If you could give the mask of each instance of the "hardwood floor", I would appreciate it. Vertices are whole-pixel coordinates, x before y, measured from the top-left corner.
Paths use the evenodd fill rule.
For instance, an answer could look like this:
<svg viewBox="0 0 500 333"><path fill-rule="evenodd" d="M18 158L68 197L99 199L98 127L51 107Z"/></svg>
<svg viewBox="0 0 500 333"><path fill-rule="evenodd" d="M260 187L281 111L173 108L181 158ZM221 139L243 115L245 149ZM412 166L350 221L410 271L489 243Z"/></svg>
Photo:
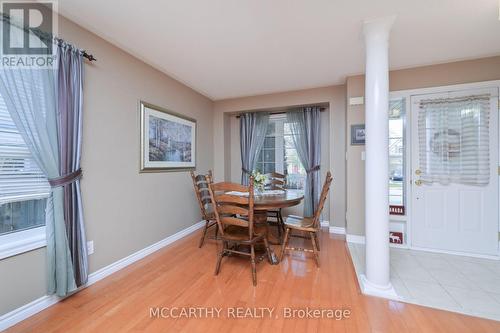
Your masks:
<svg viewBox="0 0 500 333"><path fill-rule="evenodd" d="M321 268L317 268L310 254L294 253L286 256L281 264L272 267L264 260L257 265L258 287L252 287L251 270L246 258L231 257L224 258L219 276L214 276L217 248L215 240L207 240L202 248L198 249L199 231L120 271L9 329L8 332L124 332L128 331L177 332L336 332L500 332L500 322L491 321L404 303L361 295L343 237L321 232ZM150 318L150 307L180 308L193 307L222 308L220 318ZM351 313L349 318L340 320L330 319L284 319L283 314L284 308L303 309L307 307L317 309L348 309ZM227 318L228 310L234 307L251 308L274 308L273 317L239 319ZM292 241L300 243L300 238Z"/></svg>

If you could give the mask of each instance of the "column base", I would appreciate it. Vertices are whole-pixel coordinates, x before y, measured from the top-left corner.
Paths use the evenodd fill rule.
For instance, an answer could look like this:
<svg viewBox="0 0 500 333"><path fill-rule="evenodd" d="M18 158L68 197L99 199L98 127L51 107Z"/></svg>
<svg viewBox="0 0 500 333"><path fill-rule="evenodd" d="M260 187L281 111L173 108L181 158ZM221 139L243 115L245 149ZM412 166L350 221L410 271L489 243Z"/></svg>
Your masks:
<svg viewBox="0 0 500 333"><path fill-rule="evenodd" d="M362 293L367 295L379 297L394 300L401 300L401 296L398 296L394 288L390 282L387 286L380 286L372 283L368 280L364 274L360 274L360 281L361 285Z"/></svg>

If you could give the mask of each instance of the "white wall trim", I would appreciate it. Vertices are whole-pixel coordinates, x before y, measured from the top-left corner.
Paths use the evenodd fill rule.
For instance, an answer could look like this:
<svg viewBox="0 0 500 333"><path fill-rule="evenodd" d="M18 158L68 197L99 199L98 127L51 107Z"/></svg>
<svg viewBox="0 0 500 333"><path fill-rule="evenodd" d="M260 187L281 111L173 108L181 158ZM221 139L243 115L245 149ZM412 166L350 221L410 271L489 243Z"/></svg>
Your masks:
<svg viewBox="0 0 500 333"><path fill-rule="evenodd" d="M343 227L330 226L329 228L329 232L335 234L345 235L346 233L346 229Z"/></svg>
<svg viewBox="0 0 500 333"><path fill-rule="evenodd" d="M350 234L346 234L346 241L350 243L361 244L365 244L365 236L356 235Z"/></svg>
<svg viewBox="0 0 500 333"><path fill-rule="evenodd" d="M161 240L124 258L117 261L90 274L89 277L88 282L85 286L85 288L141 259L182 238L199 229L205 225L205 221L200 221L193 225ZM45 295L31 302L0 316L0 332L39 312L55 304L64 298L53 295Z"/></svg>
<svg viewBox="0 0 500 333"><path fill-rule="evenodd" d="M205 225L205 221L203 220L164 239L115 262L94 272L89 275L87 286L92 284L114 273L139 260L184 237L195 231Z"/></svg>
<svg viewBox="0 0 500 333"><path fill-rule="evenodd" d="M42 227L38 227L25 230L17 231L6 234L0 236L0 260L39 248L46 246L46 230L45 226L40 226Z"/></svg>

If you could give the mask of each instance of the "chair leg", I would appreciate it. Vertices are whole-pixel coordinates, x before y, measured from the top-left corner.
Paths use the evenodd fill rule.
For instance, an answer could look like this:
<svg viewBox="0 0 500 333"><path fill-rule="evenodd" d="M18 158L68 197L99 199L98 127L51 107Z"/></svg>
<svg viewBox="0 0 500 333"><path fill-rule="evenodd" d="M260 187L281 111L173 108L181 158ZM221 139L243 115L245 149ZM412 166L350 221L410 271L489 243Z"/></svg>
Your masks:
<svg viewBox="0 0 500 333"><path fill-rule="evenodd" d="M280 226L281 227L284 232L285 230L285 226L282 214L282 209L279 209L278 214L278 219Z"/></svg>
<svg viewBox="0 0 500 333"><path fill-rule="evenodd" d="M268 259L268 261L271 265L273 261L273 259L271 255L271 251L269 246L269 242L267 238L265 236L263 239L266 250L266 252Z"/></svg>
<svg viewBox="0 0 500 333"><path fill-rule="evenodd" d="M314 232L314 235L316 243L317 250L320 251L320 244L318 236L318 232Z"/></svg>
<svg viewBox="0 0 500 333"><path fill-rule="evenodd" d="M252 273L253 285L256 286L257 284L256 270L255 253L254 244L251 244L251 259Z"/></svg>
<svg viewBox="0 0 500 333"><path fill-rule="evenodd" d="M285 234L284 238L280 255L280 262L282 261L285 253L286 247L288 244L290 229L288 228L286 228Z"/></svg>
<svg viewBox="0 0 500 333"><path fill-rule="evenodd" d="M201 248L203 246L204 242L207 232L209 224L209 220L206 220L206 223L203 231L202 236L199 243L199 248Z"/></svg>
<svg viewBox="0 0 500 333"><path fill-rule="evenodd" d="M279 210L276 215L277 222L278 238L278 242L281 242L282 240L282 223L280 219L280 214Z"/></svg>
<svg viewBox="0 0 500 333"><path fill-rule="evenodd" d="M227 242L225 241L221 242L223 243L221 252L219 254L216 265L215 274L216 275L220 274L219 273L222 259L225 254L227 246Z"/></svg>
<svg viewBox="0 0 500 333"><path fill-rule="evenodd" d="M309 232L310 236L312 242L313 250L317 266L318 267L320 267L319 258L318 250L317 249L316 240L313 232Z"/></svg>
<svg viewBox="0 0 500 333"><path fill-rule="evenodd" d="M219 228L218 223L216 223L215 226L215 237L213 237L217 240Z"/></svg>

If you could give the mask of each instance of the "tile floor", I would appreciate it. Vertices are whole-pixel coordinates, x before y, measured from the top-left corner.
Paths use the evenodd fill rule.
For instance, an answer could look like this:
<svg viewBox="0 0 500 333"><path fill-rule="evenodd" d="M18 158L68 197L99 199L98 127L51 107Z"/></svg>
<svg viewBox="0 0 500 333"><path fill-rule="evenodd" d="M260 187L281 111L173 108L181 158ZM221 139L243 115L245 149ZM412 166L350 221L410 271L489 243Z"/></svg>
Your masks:
<svg viewBox="0 0 500 333"><path fill-rule="evenodd" d="M500 321L500 261L496 260L484 259L403 249L391 248L391 280L396 291L403 301L407 302L476 316ZM363 244L348 243L349 248L357 275L364 273L365 252Z"/></svg>

